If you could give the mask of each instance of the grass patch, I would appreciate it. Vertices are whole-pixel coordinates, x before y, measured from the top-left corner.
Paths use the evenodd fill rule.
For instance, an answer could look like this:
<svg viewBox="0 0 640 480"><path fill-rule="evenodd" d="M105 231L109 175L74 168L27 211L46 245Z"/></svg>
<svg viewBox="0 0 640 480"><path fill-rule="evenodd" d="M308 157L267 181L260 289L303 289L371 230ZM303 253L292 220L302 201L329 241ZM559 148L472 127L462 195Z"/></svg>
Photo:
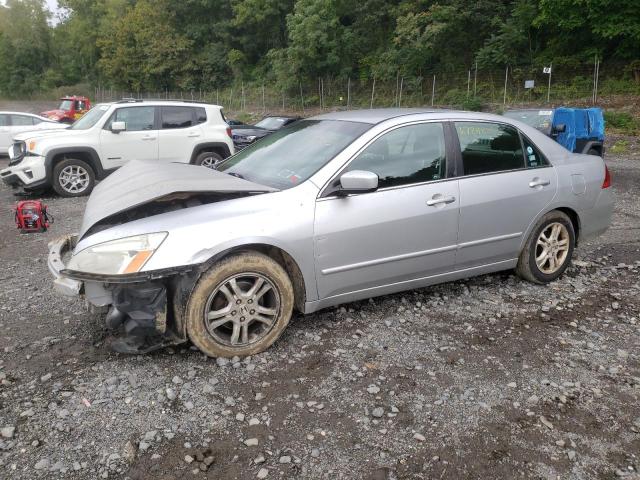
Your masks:
<svg viewBox="0 0 640 480"><path fill-rule="evenodd" d="M621 133L632 135L636 135L640 130L640 121L628 112L606 111L605 110L604 115L607 129L612 128Z"/></svg>
<svg viewBox="0 0 640 480"><path fill-rule="evenodd" d="M610 153L619 154L625 154L629 152L629 141L625 140L619 140L615 142L615 143L609 150Z"/></svg>

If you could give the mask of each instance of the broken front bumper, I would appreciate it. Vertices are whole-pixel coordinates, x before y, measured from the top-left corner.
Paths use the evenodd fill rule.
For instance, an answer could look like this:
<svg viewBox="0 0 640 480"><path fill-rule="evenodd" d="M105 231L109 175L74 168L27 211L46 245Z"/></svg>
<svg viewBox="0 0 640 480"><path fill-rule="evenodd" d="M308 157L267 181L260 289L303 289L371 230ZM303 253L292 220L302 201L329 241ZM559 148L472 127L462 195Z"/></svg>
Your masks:
<svg viewBox="0 0 640 480"><path fill-rule="evenodd" d="M63 256L74 248L77 241L77 234L70 234L58 238L50 242L48 246L49 250L48 259L48 268L54 278L54 289L62 295L75 297L81 294L83 287L83 282L63 276L60 272L66 268L63 260Z"/></svg>

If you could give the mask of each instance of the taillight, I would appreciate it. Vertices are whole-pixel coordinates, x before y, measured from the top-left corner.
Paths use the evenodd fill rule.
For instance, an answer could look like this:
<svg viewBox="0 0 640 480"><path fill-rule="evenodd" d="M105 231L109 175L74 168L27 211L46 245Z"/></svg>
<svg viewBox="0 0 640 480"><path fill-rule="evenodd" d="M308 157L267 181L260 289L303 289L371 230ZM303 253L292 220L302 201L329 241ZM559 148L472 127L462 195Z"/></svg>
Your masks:
<svg viewBox="0 0 640 480"><path fill-rule="evenodd" d="M230 139L231 137L232 139L232 131L230 127L227 127L226 132Z"/></svg>
<svg viewBox="0 0 640 480"><path fill-rule="evenodd" d="M606 165L605 166L605 177L602 185L602 189L605 189L610 187L611 185L611 176L609 171Z"/></svg>

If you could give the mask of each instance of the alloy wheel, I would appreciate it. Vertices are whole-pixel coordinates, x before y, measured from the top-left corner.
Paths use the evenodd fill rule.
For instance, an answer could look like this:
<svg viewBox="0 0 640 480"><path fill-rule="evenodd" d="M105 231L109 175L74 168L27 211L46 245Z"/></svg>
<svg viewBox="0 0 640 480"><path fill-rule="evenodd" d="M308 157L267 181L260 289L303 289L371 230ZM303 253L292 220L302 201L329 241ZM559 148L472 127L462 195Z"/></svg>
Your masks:
<svg viewBox="0 0 640 480"><path fill-rule="evenodd" d="M206 166L204 167L215 169L217 165L221 162L221 160L213 156L207 156L202 160L201 165L202 166Z"/></svg>
<svg viewBox="0 0 640 480"><path fill-rule="evenodd" d="M233 276L221 282L211 294L207 301L204 314L204 320L207 331L218 342L235 347L243 347L256 342L265 336L273 328L280 313L280 296L276 287L266 276L256 273L241 273Z"/></svg>
<svg viewBox="0 0 640 480"><path fill-rule="evenodd" d="M90 183L90 176L86 169L77 165L68 165L60 171L59 178L58 178L60 186L65 192L72 194L77 194L82 192L87 189Z"/></svg>
<svg viewBox="0 0 640 480"><path fill-rule="evenodd" d="M541 232L536 243L536 255L535 259L538 269L545 274L549 275L558 271L564 264L567 258L569 251L570 236L566 226L558 222L554 222L547 225Z"/></svg>

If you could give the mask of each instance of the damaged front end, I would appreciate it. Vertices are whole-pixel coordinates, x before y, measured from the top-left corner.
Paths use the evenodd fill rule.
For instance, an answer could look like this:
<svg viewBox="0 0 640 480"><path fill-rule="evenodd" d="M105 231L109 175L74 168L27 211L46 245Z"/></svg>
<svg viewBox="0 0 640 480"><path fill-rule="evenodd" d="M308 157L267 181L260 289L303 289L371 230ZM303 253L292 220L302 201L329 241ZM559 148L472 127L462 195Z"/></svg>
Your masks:
<svg viewBox="0 0 640 480"><path fill-rule="evenodd" d="M166 346L179 344L187 341L184 325L184 310L188 296L200 273L200 268L194 266L168 269L161 271L113 276L76 272L65 269L66 260L73 250L77 239L76 235L67 235L49 243L48 267L54 278L54 285L57 292L72 297L83 296L90 309L103 312L107 310L105 325L110 330L123 332L124 336L112 342L113 349L122 353L138 354L147 353Z"/></svg>

